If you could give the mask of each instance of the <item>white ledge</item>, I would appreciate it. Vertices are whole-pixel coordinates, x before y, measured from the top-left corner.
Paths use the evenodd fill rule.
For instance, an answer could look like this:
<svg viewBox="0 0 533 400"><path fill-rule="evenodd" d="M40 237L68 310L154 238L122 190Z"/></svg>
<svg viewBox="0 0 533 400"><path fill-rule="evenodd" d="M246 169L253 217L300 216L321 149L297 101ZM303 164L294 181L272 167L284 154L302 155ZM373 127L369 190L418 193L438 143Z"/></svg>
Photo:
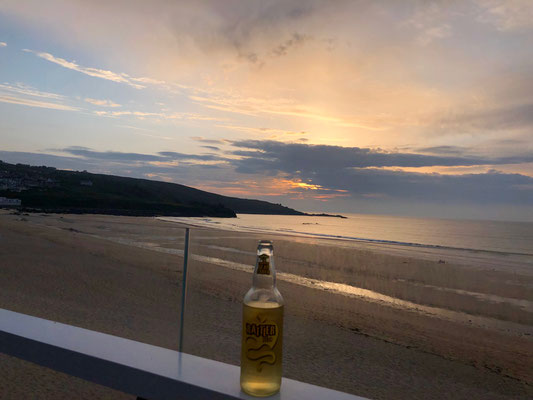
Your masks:
<svg viewBox="0 0 533 400"><path fill-rule="evenodd" d="M135 341L6 310L0 308L0 351L4 353L102 385L151 400L162 399L256 399L240 391L239 378L239 367ZM317 399L348 400L365 400L361 397L289 379L283 378L280 392L267 399L286 400Z"/></svg>

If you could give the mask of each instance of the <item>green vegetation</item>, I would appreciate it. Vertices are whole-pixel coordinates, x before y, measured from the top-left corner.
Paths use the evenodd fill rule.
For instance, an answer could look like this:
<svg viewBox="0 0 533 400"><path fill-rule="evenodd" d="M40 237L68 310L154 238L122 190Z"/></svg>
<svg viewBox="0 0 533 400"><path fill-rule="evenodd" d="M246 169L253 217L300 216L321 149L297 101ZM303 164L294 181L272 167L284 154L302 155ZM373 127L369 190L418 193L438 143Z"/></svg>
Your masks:
<svg viewBox="0 0 533 400"><path fill-rule="evenodd" d="M38 167L20 164L16 165L0 162L0 196L21 199L24 209L64 213L89 213L150 216L158 215L179 216L235 217L237 213L262 214L303 215L305 214L290 208L264 201L244 199L224 196L196 189L183 185L156 181L74 171L59 170L49 167Z"/></svg>

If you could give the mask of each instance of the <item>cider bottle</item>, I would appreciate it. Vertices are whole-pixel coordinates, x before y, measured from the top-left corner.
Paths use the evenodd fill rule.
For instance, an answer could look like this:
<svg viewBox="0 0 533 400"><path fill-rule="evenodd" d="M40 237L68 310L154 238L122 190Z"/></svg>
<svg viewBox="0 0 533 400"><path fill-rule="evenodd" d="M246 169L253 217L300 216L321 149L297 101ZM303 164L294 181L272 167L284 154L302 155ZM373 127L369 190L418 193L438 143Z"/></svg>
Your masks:
<svg viewBox="0 0 533 400"><path fill-rule="evenodd" d="M282 344L283 322L283 299L276 286L276 275L273 257L273 246L271 241L261 240L258 246L256 263L253 276L251 289L246 293L243 302L242 338L241 361L241 370L240 381L242 390L250 395L263 397L271 395L279 391L281 385L282 371Z"/></svg>

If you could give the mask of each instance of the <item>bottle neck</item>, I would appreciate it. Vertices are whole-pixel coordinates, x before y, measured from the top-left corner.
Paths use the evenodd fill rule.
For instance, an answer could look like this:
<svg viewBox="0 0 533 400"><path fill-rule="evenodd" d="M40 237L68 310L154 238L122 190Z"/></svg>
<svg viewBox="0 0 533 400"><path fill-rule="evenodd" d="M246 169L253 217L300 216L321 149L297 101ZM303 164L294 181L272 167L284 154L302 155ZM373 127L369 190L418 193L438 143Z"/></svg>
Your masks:
<svg viewBox="0 0 533 400"><path fill-rule="evenodd" d="M260 242L257 251L257 255L252 284L255 288L268 289L273 289L276 284L276 274L273 253L273 248L271 242Z"/></svg>

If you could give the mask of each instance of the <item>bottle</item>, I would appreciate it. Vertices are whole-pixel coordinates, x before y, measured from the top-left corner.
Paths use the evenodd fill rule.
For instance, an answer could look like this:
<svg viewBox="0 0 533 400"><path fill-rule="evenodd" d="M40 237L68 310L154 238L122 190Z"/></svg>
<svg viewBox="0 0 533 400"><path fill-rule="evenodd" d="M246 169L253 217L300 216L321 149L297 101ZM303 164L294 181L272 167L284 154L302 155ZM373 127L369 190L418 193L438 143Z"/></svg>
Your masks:
<svg viewBox="0 0 533 400"><path fill-rule="evenodd" d="M284 301L276 286L276 275L273 257L273 246L271 241L261 240L258 246L256 263L251 288L246 294L243 301L242 339L241 362L241 370L240 381L242 390L250 395L262 397L271 395L279 391L281 385L282 369L282 342Z"/></svg>

